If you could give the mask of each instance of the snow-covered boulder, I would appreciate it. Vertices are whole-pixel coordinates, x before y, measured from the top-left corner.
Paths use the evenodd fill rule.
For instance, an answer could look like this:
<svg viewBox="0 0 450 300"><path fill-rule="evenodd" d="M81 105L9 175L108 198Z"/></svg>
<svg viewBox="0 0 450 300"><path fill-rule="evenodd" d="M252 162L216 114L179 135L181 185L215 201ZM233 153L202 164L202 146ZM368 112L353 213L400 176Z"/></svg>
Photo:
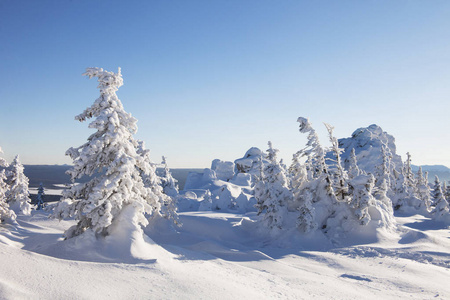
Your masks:
<svg viewBox="0 0 450 300"><path fill-rule="evenodd" d="M239 186L245 187L246 186L251 186L252 182L252 179L250 174L244 173L238 173L230 182Z"/></svg>
<svg viewBox="0 0 450 300"><path fill-rule="evenodd" d="M196 193L192 191L181 191L177 199L177 205L178 211L182 212L189 211L195 211L199 210L200 203L202 199L198 198Z"/></svg>
<svg viewBox="0 0 450 300"><path fill-rule="evenodd" d="M220 159L216 159L212 161L211 169L215 172L217 179L223 180L224 181L228 181L234 177L235 173L235 165L233 162L225 161L221 161Z"/></svg>
<svg viewBox="0 0 450 300"><path fill-rule="evenodd" d="M195 189L209 189L211 185L217 178L215 173L216 172L210 169L206 168L205 168L202 173L194 172L189 172L185 183L184 189L185 191Z"/></svg>
<svg viewBox="0 0 450 300"><path fill-rule="evenodd" d="M223 212L236 212L243 213L256 210L254 206L256 202L252 194L252 175L247 173L235 173L235 163L216 159L212 163L211 169L204 169L202 173L192 172L189 173L186 181L185 186L178 199L178 207L180 211L211 210L215 210ZM262 156L262 152L256 148L252 148L248 153ZM257 161L261 159L253 157Z"/></svg>
<svg viewBox="0 0 450 300"><path fill-rule="evenodd" d="M266 161L266 155L260 149L256 147L252 147L245 153L244 157L236 160L234 162L236 166L236 173L251 173L251 170L256 168L255 167L259 161Z"/></svg>
<svg viewBox="0 0 450 300"><path fill-rule="evenodd" d="M341 156L346 170L349 166L350 157L352 149L355 149L355 155L356 153L358 167L365 172L374 174L377 166L381 165L382 161L382 146L385 145L388 149L392 157L391 161L396 170L400 171L402 168L402 161L400 156L396 152L395 138L393 136L382 130L380 126L373 124L366 128L360 128L354 131L351 137L347 138L339 139L339 147L344 150ZM332 157L333 153L328 153L326 157Z"/></svg>

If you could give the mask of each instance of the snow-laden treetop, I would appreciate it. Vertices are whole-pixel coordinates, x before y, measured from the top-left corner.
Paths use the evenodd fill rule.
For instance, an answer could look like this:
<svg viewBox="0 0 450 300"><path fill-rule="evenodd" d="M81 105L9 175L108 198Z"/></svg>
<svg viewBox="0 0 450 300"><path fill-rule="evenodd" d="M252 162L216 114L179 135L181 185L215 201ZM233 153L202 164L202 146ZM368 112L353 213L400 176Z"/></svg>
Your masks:
<svg viewBox="0 0 450 300"><path fill-rule="evenodd" d="M299 131L302 133L306 133L312 130L312 126L308 118L300 117L297 120L298 123L300 123L299 126Z"/></svg>
<svg viewBox="0 0 450 300"><path fill-rule="evenodd" d="M89 124L89 128L97 129L97 132L90 136L87 143L77 148L71 148L65 153L74 159L75 169L69 172L73 179L79 178L85 175L91 176L95 169L105 167L110 168L112 163L117 155L123 154L129 157L136 157L135 143L131 136L137 132L137 120L124 110L123 106L116 93L119 87L123 85L123 81L120 68L117 73L110 72L106 71L101 68L87 68L86 72L82 74L90 78L97 77L98 87L100 90L100 97L88 108L74 118L81 122L94 117L94 120ZM90 161L91 157L95 157L95 161ZM117 152L120 147L123 150Z"/></svg>

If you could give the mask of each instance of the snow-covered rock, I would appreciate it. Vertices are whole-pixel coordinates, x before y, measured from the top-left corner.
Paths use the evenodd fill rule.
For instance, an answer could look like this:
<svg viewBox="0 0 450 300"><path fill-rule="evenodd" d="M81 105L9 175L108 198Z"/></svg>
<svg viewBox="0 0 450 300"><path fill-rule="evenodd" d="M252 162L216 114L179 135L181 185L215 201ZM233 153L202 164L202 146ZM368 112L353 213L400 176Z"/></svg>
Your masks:
<svg viewBox="0 0 450 300"><path fill-rule="evenodd" d="M396 152L395 138L393 136L382 130L380 126L373 124L366 128L360 128L354 131L351 137L339 139L339 147L345 149L341 155L341 158L344 163L344 167L347 169L349 165L350 157L352 149L355 149L355 155L356 153L358 167L365 172L374 174L376 170L374 169L382 163L381 155L382 151L382 146L385 145L393 156L391 161L396 170L400 171L402 167L402 161L400 156ZM326 157L332 157L332 153L328 153Z"/></svg>
<svg viewBox="0 0 450 300"><path fill-rule="evenodd" d="M216 159L212 161L211 169L215 172L217 179L219 179L225 181L229 181L235 174L235 164L232 162L226 161L222 161L218 159Z"/></svg>
<svg viewBox="0 0 450 300"><path fill-rule="evenodd" d="M234 161L234 162L236 166L236 173L251 173L251 172L259 162L259 161L263 161L267 163L266 156L263 151L256 147L252 147L245 153L244 157L241 158Z"/></svg>

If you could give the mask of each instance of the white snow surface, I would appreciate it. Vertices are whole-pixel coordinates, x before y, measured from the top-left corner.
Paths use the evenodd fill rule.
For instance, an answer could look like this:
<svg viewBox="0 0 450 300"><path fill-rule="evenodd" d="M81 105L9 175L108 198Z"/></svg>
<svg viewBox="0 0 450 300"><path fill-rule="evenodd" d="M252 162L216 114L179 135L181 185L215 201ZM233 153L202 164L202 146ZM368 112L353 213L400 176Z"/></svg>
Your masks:
<svg viewBox="0 0 450 300"><path fill-rule="evenodd" d="M120 249L131 246L126 242L114 241L115 248L110 247L107 240L99 241L94 236L84 235L66 241L62 241L62 233L75 222L48 219L48 213L44 211L33 211L31 216L18 215L17 224L1 224L0 229L0 299L238 299L244 297L248 299L429 299L450 299L450 231L448 226L419 215L407 215L395 216L400 228L395 232L381 232L368 238L350 237L334 245L326 237L319 235L311 236L300 235L296 230L288 231L274 239L259 232L255 222L255 213L242 214L211 212L187 212L179 214L183 226L175 232L164 219L154 219L144 231L146 235L130 239L134 251L124 256ZM118 229L126 235L128 228Z"/></svg>

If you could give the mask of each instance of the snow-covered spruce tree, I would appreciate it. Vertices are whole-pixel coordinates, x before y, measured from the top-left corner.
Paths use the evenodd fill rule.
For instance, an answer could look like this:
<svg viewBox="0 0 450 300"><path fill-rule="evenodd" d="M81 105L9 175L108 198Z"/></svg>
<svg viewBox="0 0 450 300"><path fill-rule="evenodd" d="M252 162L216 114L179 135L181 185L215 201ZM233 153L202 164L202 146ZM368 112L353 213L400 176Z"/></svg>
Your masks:
<svg viewBox="0 0 450 300"><path fill-rule="evenodd" d="M350 156L348 162L348 172L347 170L348 177L350 180L358 176L362 173L358 166L358 161L356 157L356 155L355 148L352 148L352 153L351 151Z"/></svg>
<svg viewBox="0 0 450 300"><path fill-rule="evenodd" d="M8 167L8 165L6 161L3 157L0 156L0 169L2 169ZM3 153L1 146L0 148L0 154Z"/></svg>
<svg viewBox="0 0 450 300"><path fill-rule="evenodd" d="M144 183L144 186L150 190L150 199L152 199L151 204L154 209L153 218L161 216L171 221L175 226L181 226L177 213L176 198L177 194L173 197L165 193L163 182L164 178L157 175L156 166L150 159L150 151L146 149L143 141L138 141L137 153L143 158L143 164L139 168L140 173Z"/></svg>
<svg viewBox="0 0 450 300"><path fill-rule="evenodd" d="M425 211L429 211L431 206L431 193L430 189L428 185L428 179L423 176L422 167L419 167L419 169L416 178L416 190L417 198L421 200L418 208L416 209L422 209Z"/></svg>
<svg viewBox="0 0 450 300"><path fill-rule="evenodd" d="M296 120L299 124L299 131L302 133L308 133L307 142L305 149L301 150L301 156L305 156L306 160L305 164L308 172L308 179L314 179L320 177L321 174L327 173L327 166L325 160L325 152L321 145L317 134L312 125L307 118L300 117Z"/></svg>
<svg viewBox="0 0 450 300"><path fill-rule="evenodd" d="M338 201L344 201L348 194L348 174L344 169L341 162L341 154L343 151L343 149L339 148L339 144L337 139L333 135L334 127L329 124L325 123L324 124L329 134L329 138L332 145L331 149L336 159L329 159L331 162L331 167L328 168L328 172L333 174L333 179L334 183L333 184L334 192Z"/></svg>
<svg viewBox="0 0 450 300"><path fill-rule="evenodd" d="M296 210L300 211L297 224L300 230L306 232L310 231L316 228L321 228L325 230L328 218L334 214L338 201L333 186L333 181L329 174L325 159L324 150L320 144L317 134L308 119L299 116L298 120L299 124L299 131L302 133L308 133L308 139L306 148L299 151L299 157L302 156L306 157L305 166L307 174L305 182L301 186L294 202L298 206Z"/></svg>
<svg viewBox="0 0 450 300"><path fill-rule="evenodd" d="M301 164L299 157L302 153L299 151L293 155L292 163L289 169L290 183L290 188L292 193L293 199L288 205L288 211L298 211L299 214L296 225L301 232L307 233L317 228L317 225L315 221L315 213L313 205L313 195L308 184L306 168L304 164Z"/></svg>
<svg viewBox="0 0 450 300"><path fill-rule="evenodd" d="M350 183L352 187L352 198L350 204L354 211L356 217L361 223L361 225L367 225L371 219L368 211L369 207L374 200L372 193L375 181L374 176L370 174L368 175L360 175L352 179Z"/></svg>
<svg viewBox="0 0 450 300"><path fill-rule="evenodd" d="M376 227L391 228L395 225L395 219L393 213L392 202L386 195L388 188L387 180L384 178L375 190L375 177L371 174L362 174L349 181L352 188L352 197L350 202L350 206L352 209L356 218L360 223L360 225L368 225L369 222L374 223Z"/></svg>
<svg viewBox="0 0 450 300"><path fill-rule="evenodd" d="M150 188L144 186L140 171L148 168L142 156L137 153L138 142L132 137L137 132L136 119L126 112L116 94L119 87L123 85L122 77L119 69L118 73L109 72L99 68L88 68L84 74L90 78L97 77L101 96L81 114L74 118L81 122L94 118L89 127L97 131L89 137L87 142L79 147L68 149L66 153L73 159L73 168L66 172L71 176L72 182L86 175L91 179L87 182L73 186L64 192L63 199L55 209L53 216L61 219L73 216L78 220L77 224L68 229L65 233L66 238L72 238L88 231L99 236L107 236L113 234L116 228L125 228L132 235L136 234L142 236L141 225L145 226L149 223L143 214L151 214L158 201L151 192Z"/></svg>
<svg viewBox="0 0 450 300"><path fill-rule="evenodd" d="M376 165L375 178L375 184L378 188L379 185L380 187L384 180L388 186L390 186L391 176L390 172L391 168L391 161L392 155L391 155L388 147L383 143L381 147L381 164L377 166Z"/></svg>
<svg viewBox="0 0 450 300"><path fill-rule="evenodd" d="M163 169L160 174L163 190L165 194L173 198L177 197L179 193L177 182L178 182L172 175L170 170L167 164L166 156L162 156L162 163Z"/></svg>
<svg viewBox="0 0 450 300"><path fill-rule="evenodd" d="M448 216L450 213L450 209L449 204L445 198L442 191L441 184L437 175L436 174L435 178L433 190L433 203L434 207L430 214L432 214L434 219L439 220L446 218L450 218Z"/></svg>
<svg viewBox="0 0 450 300"><path fill-rule="evenodd" d="M394 210L398 210L399 209L404 205L406 197L407 198L408 197L406 183L405 178L403 172L399 172L395 169L393 169L393 176L394 180L392 181L391 182L393 193L392 199Z"/></svg>
<svg viewBox="0 0 450 300"><path fill-rule="evenodd" d="M300 158L301 152L299 151L293 155L293 157L291 165L288 170L288 174L290 179L289 181L290 185L290 190L292 191L294 199L298 199L302 190L301 186L302 186L303 183L307 181L307 173L305 165L300 162ZM295 201L291 202L295 204Z"/></svg>
<svg viewBox="0 0 450 300"><path fill-rule="evenodd" d="M29 197L29 191L28 186L29 182L28 178L24 175L24 168L19 159L19 155L17 155L13 161L7 169L7 178L8 190L6 193L6 200L12 210L16 213L21 213L25 215L31 215L31 200Z"/></svg>
<svg viewBox="0 0 450 300"><path fill-rule="evenodd" d="M408 197L413 197L415 196L416 188L415 190L416 184L415 177L412 171L411 162L411 156L409 152L407 152L407 158L404 164L403 171L404 176L406 185L406 190Z"/></svg>
<svg viewBox="0 0 450 300"><path fill-rule="evenodd" d="M44 197L45 193L43 185L43 183L40 183L40 187L39 185L36 201L36 209L39 210L43 208L44 206Z"/></svg>
<svg viewBox="0 0 450 300"><path fill-rule="evenodd" d="M443 190L444 194L444 195L448 202L450 202L450 182L447 186L446 184L446 187L444 191Z"/></svg>
<svg viewBox="0 0 450 300"><path fill-rule="evenodd" d="M277 154L278 150L274 149L271 142L268 142L269 147L268 151L269 155L269 164L264 167L262 180L257 185L259 190L257 194L255 190L255 197L258 203L254 206L258 209L258 215L262 215L261 220L265 227L271 229L282 229L284 219L287 213L287 206L290 201L292 201L292 194L288 187L288 181L283 167L282 167L277 159Z"/></svg>
<svg viewBox="0 0 450 300"><path fill-rule="evenodd" d="M13 222L16 218L16 214L10 209L8 204L6 201L6 192L8 191L8 187L6 183L6 178L5 171L4 169L0 171L0 223L11 221Z"/></svg>

